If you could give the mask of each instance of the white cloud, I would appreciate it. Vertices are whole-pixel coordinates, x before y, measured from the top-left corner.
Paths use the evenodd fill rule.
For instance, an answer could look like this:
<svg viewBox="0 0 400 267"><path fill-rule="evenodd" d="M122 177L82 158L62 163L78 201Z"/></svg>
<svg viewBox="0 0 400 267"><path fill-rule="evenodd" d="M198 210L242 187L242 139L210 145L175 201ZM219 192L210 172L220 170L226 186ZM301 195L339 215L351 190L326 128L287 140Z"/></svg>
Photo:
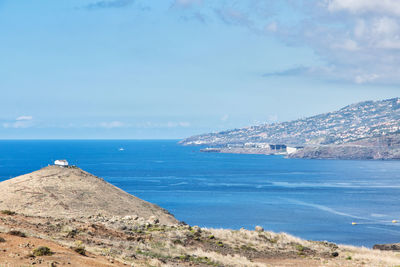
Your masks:
<svg viewBox="0 0 400 267"><path fill-rule="evenodd" d="M397 38L396 40L390 39L384 39L377 42L377 47L380 48L394 50L400 50L400 40Z"/></svg>
<svg viewBox="0 0 400 267"><path fill-rule="evenodd" d="M344 81L359 84L371 83L378 84L400 84L400 0L304 0L300 1L288 0L279 1L269 0L233 1L219 1L203 0L196 10L207 14L207 20L212 16L229 25L245 27L256 34L263 34L274 37L291 47L295 46L311 48L320 60L319 65L304 67L296 67L283 71L273 70L263 75L264 77L279 76L305 76L332 81ZM182 5L195 7L194 3L200 3L200 1L188 0L175 0ZM288 11L292 12L294 16L288 17Z"/></svg>
<svg viewBox="0 0 400 267"><path fill-rule="evenodd" d="M202 4L203 1L201 0L175 0L173 4L173 6L183 7L187 8L185 7L190 7L197 4Z"/></svg>
<svg viewBox="0 0 400 267"><path fill-rule="evenodd" d="M18 117L13 121L11 121L3 123L2 126L5 128L28 128L33 126L34 125L32 119L33 121L33 116L32 116L23 115Z"/></svg>
<svg viewBox="0 0 400 267"><path fill-rule="evenodd" d="M33 126L33 121L32 123L33 117L34 116L28 116L25 115L17 117L14 121L12 121L3 123L3 127L6 128L28 128Z"/></svg>
<svg viewBox="0 0 400 267"><path fill-rule="evenodd" d="M355 51L359 49L358 43L353 40L349 39L347 40L343 40L342 43L337 43L333 45L333 48L336 48L345 50L350 51Z"/></svg>
<svg viewBox="0 0 400 267"><path fill-rule="evenodd" d="M375 74L365 74L361 75L358 75L355 77L355 81L357 84L361 84L371 82L379 78L379 75Z"/></svg>
<svg viewBox="0 0 400 267"><path fill-rule="evenodd" d="M128 126L124 123L120 121L113 121L111 122L104 122L100 123L100 127L109 129L116 128L120 128Z"/></svg>
<svg viewBox="0 0 400 267"><path fill-rule="evenodd" d="M376 12L388 14L400 15L400 0L329 0L326 1L328 9L332 12L341 11L347 11L351 13L365 13L367 12L378 13Z"/></svg>
<svg viewBox="0 0 400 267"><path fill-rule="evenodd" d="M102 0L97 2L96 2L85 6L86 9L91 10L101 9L118 8L123 8L129 6L133 4L135 0Z"/></svg>
<svg viewBox="0 0 400 267"><path fill-rule="evenodd" d="M16 121L26 121L31 120L34 118L31 116L20 116L16 118Z"/></svg>
<svg viewBox="0 0 400 267"><path fill-rule="evenodd" d="M158 125L162 128L165 127L169 128L184 127L189 127L190 125L190 123L188 122L175 122L171 121L164 124L160 124Z"/></svg>
<svg viewBox="0 0 400 267"><path fill-rule="evenodd" d="M179 126L182 127L190 127L191 125L191 123L187 122L179 122Z"/></svg>
<svg viewBox="0 0 400 267"><path fill-rule="evenodd" d="M384 17L380 17L373 20L371 30L373 34L380 35L392 36L398 33L399 29L398 21L392 18Z"/></svg>
<svg viewBox="0 0 400 267"><path fill-rule="evenodd" d="M231 8L227 7L229 8L220 8L215 10L216 13L222 21L224 21L226 24L237 25L245 26L250 27L253 23L252 21L246 13L238 9Z"/></svg>
<svg viewBox="0 0 400 267"><path fill-rule="evenodd" d="M291 45L306 45L314 50L324 62L325 66L314 67L315 71L305 73L310 76L323 77L329 80L342 80L362 84L368 83L381 84L400 84L400 1L378 0L316 0L313 12L302 11L308 16L296 27L288 26L284 35L278 32L274 35Z"/></svg>
<svg viewBox="0 0 400 267"><path fill-rule="evenodd" d="M146 121L148 122L141 123L137 123L135 126L138 128L173 128L182 127L184 128L192 126L190 122L182 121L176 121L160 122L156 122Z"/></svg>

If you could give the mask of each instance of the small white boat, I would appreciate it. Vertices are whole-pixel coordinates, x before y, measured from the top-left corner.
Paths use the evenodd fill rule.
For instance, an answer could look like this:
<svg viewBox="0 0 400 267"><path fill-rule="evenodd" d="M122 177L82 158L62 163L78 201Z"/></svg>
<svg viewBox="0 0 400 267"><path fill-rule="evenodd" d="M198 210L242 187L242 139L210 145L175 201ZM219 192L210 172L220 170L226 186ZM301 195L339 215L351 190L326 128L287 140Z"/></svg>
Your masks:
<svg viewBox="0 0 400 267"><path fill-rule="evenodd" d="M126 149L122 148L119 148L119 151L124 151Z"/></svg>

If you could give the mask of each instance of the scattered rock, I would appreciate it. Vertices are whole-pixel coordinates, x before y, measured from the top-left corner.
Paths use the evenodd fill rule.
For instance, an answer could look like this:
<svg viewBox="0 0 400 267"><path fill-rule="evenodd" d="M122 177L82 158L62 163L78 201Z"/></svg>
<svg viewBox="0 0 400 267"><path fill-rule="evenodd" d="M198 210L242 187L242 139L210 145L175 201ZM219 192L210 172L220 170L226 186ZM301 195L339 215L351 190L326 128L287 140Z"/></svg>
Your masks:
<svg viewBox="0 0 400 267"><path fill-rule="evenodd" d="M373 246L374 251L375 250L392 251L400 251L400 243L395 243L391 244L377 244Z"/></svg>
<svg viewBox="0 0 400 267"><path fill-rule="evenodd" d="M339 253L335 251L336 252L332 252L331 256L332 254L332 257L338 257L339 255Z"/></svg>
<svg viewBox="0 0 400 267"><path fill-rule="evenodd" d="M193 226L192 228L193 232L197 233L201 233L201 228L198 226Z"/></svg>
<svg viewBox="0 0 400 267"><path fill-rule="evenodd" d="M158 218L154 216L150 216L148 220L149 223L152 224L158 224L159 223L159 219Z"/></svg>
<svg viewBox="0 0 400 267"><path fill-rule="evenodd" d="M29 242L27 243L19 244L18 246L21 248L33 248L33 245Z"/></svg>
<svg viewBox="0 0 400 267"><path fill-rule="evenodd" d="M122 231L123 231L127 229L128 227L126 225L122 225L117 228Z"/></svg>
<svg viewBox="0 0 400 267"><path fill-rule="evenodd" d="M255 231L260 232L264 232L264 228L260 226L256 226L255 229Z"/></svg>

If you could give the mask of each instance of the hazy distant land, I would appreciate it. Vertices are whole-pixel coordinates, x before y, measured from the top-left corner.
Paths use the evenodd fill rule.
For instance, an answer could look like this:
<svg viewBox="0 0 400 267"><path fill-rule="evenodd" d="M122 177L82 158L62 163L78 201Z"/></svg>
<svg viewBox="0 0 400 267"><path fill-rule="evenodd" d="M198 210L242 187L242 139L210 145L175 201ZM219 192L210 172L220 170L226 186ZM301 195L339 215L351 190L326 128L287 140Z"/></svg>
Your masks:
<svg viewBox="0 0 400 267"><path fill-rule="evenodd" d="M262 154L282 154L292 158L361 159L400 159L400 98L395 98L379 101L366 101L350 105L336 111L287 122L268 124L194 136L181 140L180 144L185 145L208 146L203 152Z"/></svg>

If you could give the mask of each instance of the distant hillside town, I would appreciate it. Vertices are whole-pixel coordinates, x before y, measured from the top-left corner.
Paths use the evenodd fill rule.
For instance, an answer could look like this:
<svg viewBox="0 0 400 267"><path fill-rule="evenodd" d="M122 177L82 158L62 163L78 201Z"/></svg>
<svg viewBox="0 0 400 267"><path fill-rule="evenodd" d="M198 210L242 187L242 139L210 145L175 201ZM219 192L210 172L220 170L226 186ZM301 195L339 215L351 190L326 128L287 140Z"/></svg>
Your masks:
<svg viewBox="0 0 400 267"><path fill-rule="evenodd" d="M247 127L214 133L204 134L187 138L181 141L181 145L197 145L208 146L214 149L219 148L218 152L233 153L277 154L282 153L282 149L276 153L272 147L278 145L288 147L285 152L293 157L299 156L308 157L304 151L313 151L313 158L353 158L346 154L352 152L351 146L354 151L361 147L369 147L370 152L364 153L354 158L366 158L379 159L400 157L396 142L388 144L389 140L397 139L400 132L400 97L379 101L366 101L347 106L337 111L322 114L302 119L286 122ZM324 155L325 148L329 148L330 154L335 148L346 146L346 151L345 155ZM371 145L365 140L380 138L380 144L371 141ZM361 145L356 143L361 140L365 141ZM376 148L380 152L375 156ZM389 157L385 150L390 150ZM383 138L391 135L391 138Z"/></svg>

